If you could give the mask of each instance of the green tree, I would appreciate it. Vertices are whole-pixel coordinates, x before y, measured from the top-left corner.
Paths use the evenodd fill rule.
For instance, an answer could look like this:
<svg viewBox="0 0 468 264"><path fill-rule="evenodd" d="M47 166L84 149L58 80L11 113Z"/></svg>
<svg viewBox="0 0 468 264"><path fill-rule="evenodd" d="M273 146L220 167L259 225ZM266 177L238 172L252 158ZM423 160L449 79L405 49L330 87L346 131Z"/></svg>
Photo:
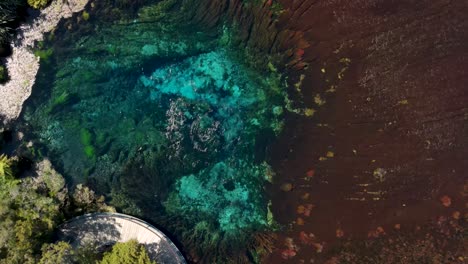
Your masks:
<svg viewBox="0 0 468 264"><path fill-rule="evenodd" d="M140 244L135 240L129 240L128 242L122 243L116 243L113 247L111 252L105 253L103 258L99 264L156 264L155 262L150 260L149 256L144 246Z"/></svg>
<svg viewBox="0 0 468 264"><path fill-rule="evenodd" d="M95 246L91 243L92 244L88 244L82 245L74 250L74 257L75 263L82 264L98 264L102 257L102 254L97 250Z"/></svg>
<svg viewBox="0 0 468 264"><path fill-rule="evenodd" d="M75 208L75 213L78 214L88 213L95 212L115 212L115 208L108 206L105 202L105 197L101 195L101 196L96 195L94 191L88 187L81 184L78 184L75 189L71 197L72 203Z"/></svg>
<svg viewBox="0 0 468 264"><path fill-rule="evenodd" d="M33 178L15 179L10 172L4 173L10 164L4 156L2 158L2 172L0 176L0 263L15 264L37 263L40 253L41 245L50 240L54 228L62 216L60 210L64 202L56 197L46 195L46 193L53 193L41 179L41 177Z"/></svg>
<svg viewBox="0 0 468 264"><path fill-rule="evenodd" d="M42 256L39 262L39 264L55 264L59 263L64 264L73 263L73 250L70 244L66 242L61 241L55 244L44 244L42 247Z"/></svg>

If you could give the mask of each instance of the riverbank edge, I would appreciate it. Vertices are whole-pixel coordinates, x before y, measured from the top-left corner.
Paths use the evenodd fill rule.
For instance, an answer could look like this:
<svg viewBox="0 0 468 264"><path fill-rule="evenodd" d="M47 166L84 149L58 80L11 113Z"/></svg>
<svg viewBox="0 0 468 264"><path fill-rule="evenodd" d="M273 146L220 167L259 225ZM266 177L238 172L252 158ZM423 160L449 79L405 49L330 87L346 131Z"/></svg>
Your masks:
<svg viewBox="0 0 468 264"><path fill-rule="evenodd" d="M90 0L69 0L65 2L58 0L54 0L48 7L42 10L38 16L34 17L28 18L26 22L18 28L17 33L12 43L12 55L6 59L6 66L8 70L10 79L6 84L0 84L0 114L3 120L3 125L6 125L17 118L21 113L23 104L29 97L31 93L39 67L39 58L34 55L33 50L34 42L43 40L44 33L51 32L57 26L61 19L70 17L75 13L82 11Z"/></svg>

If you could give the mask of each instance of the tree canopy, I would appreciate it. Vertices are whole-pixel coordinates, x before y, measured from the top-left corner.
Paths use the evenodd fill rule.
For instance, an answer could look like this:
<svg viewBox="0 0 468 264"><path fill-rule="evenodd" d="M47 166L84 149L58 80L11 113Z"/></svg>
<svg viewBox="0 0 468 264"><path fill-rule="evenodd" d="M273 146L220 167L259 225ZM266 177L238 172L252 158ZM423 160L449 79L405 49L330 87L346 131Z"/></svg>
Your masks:
<svg viewBox="0 0 468 264"><path fill-rule="evenodd" d="M40 253L40 249L43 242L49 240L55 226L62 216L60 209L63 205L64 201L60 199L55 195L50 195L50 187L39 178L25 178L20 180L13 177L9 170L11 162L4 157L1 162L2 170L0 173L0 263L37 263L37 257Z"/></svg>
<svg viewBox="0 0 468 264"><path fill-rule="evenodd" d="M112 251L105 253L103 258L99 264L156 264L156 262L150 260L149 256L144 246L140 244L135 240L129 240L128 242L122 243L117 243L113 246Z"/></svg>

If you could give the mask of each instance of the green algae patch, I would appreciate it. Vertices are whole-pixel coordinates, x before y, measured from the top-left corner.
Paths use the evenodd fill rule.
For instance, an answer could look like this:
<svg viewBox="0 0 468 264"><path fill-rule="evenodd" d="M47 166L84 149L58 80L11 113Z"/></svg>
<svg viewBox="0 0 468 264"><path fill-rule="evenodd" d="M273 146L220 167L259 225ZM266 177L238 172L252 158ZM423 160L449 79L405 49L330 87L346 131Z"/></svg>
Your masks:
<svg viewBox="0 0 468 264"><path fill-rule="evenodd" d="M82 128L80 132L80 135L81 143L86 146L91 145L92 140L92 136L90 131L84 128Z"/></svg>
<svg viewBox="0 0 468 264"><path fill-rule="evenodd" d="M90 131L84 128L83 127L80 131L80 138L81 142L84 147L84 153L88 159L93 160L97 159L96 158L95 148L92 146L93 136Z"/></svg>
<svg viewBox="0 0 468 264"><path fill-rule="evenodd" d="M85 21L89 20L90 16L90 15L87 11L83 11L82 16L82 17Z"/></svg>
<svg viewBox="0 0 468 264"><path fill-rule="evenodd" d="M85 146L84 151L85 154L87 158L91 159L92 160L96 159L95 158L95 150L93 146Z"/></svg>
<svg viewBox="0 0 468 264"><path fill-rule="evenodd" d="M47 114L51 114L55 112L65 105L70 102L70 101L74 96L67 92L68 91L63 91L60 95L56 96L54 96L49 105L45 110Z"/></svg>
<svg viewBox="0 0 468 264"><path fill-rule="evenodd" d="M40 58L42 60L48 62L50 58L53 54L53 49L51 48L47 49L40 49L36 50L33 52L35 56Z"/></svg>

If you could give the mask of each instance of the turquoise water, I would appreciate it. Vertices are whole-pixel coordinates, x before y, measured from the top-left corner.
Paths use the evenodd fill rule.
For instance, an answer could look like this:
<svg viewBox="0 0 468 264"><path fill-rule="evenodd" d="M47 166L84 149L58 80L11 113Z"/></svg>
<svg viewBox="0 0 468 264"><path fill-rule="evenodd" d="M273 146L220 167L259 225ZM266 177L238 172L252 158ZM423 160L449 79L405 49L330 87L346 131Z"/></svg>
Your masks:
<svg viewBox="0 0 468 264"><path fill-rule="evenodd" d="M285 107L285 93L280 84L280 77L276 71L261 72L250 68L240 49L229 41L235 32L226 22L210 33L183 19L183 9L174 1L163 1L162 4L145 7L135 14L112 19L95 15L101 10L89 9L90 18L82 14L62 23L54 33L47 36L48 41L39 44L41 67L32 97L27 103L23 116L37 144L44 147L45 153L65 176L71 186L80 183L88 184L122 212L145 218L166 229L179 240L186 251L210 262L210 257L222 260L251 251L255 234L273 231L275 224L269 209L264 187L274 173L268 163L266 149L282 130Z"/></svg>

